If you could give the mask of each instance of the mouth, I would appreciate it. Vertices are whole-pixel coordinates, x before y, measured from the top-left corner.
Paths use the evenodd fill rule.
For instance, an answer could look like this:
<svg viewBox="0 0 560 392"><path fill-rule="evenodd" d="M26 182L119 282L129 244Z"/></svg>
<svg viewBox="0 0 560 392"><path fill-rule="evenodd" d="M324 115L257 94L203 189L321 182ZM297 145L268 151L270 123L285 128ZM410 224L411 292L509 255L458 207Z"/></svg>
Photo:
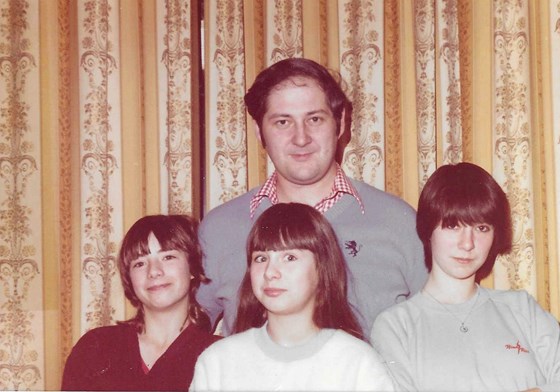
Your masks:
<svg viewBox="0 0 560 392"><path fill-rule="evenodd" d="M471 258L467 258L455 257L454 259L460 264L468 264L472 262L474 260Z"/></svg>
<svg viewBox="0 0 560 392"><path fill-rule="evenodd" d="M171 285L168 283L164 284L160 284L151 286L146 289L149 291L154 292L165 289L166 288Z"/></svg>
<svg viewBox="0 0 560 392"><path fill-rule="evenodd" d="M298 153L291 153L290 155L294 160L299 161L304 161L308 159L312 156L313 153L311 152L302 152Z"/></svg>
<svg viewBox="0 0 560 392"><path fill-rule="evenodd" d="M263 290L264 294L269 297L277 297L284 293L286 291L285 289L273 288L266 288L264 289Z"/></svg>

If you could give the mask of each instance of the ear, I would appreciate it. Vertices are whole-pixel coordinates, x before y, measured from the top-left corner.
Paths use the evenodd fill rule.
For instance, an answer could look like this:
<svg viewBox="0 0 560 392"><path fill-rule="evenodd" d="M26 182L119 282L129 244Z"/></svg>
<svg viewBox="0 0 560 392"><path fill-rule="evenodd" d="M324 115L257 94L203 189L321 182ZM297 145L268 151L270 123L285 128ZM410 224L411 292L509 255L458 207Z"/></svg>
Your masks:
<svg viewBox="0 0 560 392"><path fill-rule="evenodd" d="M256 121L253 121L255 136L263 148L265 147L264 140L263 142L261 131Z"/></svg>
<svg viewBox="0 0 560 392"><path fill-rule="evenodd" d="M338 134L337 139L339 139L339 141L346 131L346 109L343 109L341 116L339 133Z"/></svg>

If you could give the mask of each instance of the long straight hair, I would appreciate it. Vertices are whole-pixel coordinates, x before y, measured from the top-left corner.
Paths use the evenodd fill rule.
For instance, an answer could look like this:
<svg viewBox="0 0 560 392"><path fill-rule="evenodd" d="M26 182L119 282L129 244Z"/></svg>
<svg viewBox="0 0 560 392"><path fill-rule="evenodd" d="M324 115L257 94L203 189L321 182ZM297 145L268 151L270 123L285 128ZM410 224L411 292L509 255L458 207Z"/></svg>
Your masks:
<svg viewBox="0 0 560 392"><path fill-rule="evenodd" d="M163 251L176 250L184 253L188 261L190 273L192 277L188 296L189 300L188 316L190 321L207 331L211 328L209 318L197 301L196 294L200 284L210 282L205 275L202 265L202 251L199 243L197 230L198 222L189 216L179 215L149 215L141 218L133 224L126 234L122 242L118 258L118 263L121 280L126 297L137 310L136 316L126 322L135 325L141 333L144 328L144 318L143 305L134 291L130 275L130 266L132 262L142 256L149 254L148 237L152 232L160 244Z"/></svg>
<svg viewBox="0 0 560 392"><path fill-rule="evenodd" d="M340 329L362 340L366 340L347 299L347 266L335 234L330 224L317 210L307 205L296 203L280 203L269 208L257 219L249 234L247 242L247 269L240 288L238 312L234 328L235 333L262 326L267 319L267 311L254 295L251 284L250 270L252 261L252 253L256 251L277 251L294 249L310 251L314 256L318 279L313 316L313 321L318 328Z"/></svg>

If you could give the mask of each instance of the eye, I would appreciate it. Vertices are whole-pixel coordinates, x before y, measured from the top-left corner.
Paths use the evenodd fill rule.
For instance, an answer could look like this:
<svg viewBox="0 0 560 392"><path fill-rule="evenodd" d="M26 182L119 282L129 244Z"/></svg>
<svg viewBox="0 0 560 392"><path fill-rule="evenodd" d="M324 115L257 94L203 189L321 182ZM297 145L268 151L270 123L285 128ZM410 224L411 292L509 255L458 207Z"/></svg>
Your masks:
<svg viewBox="0 0 560 392"><path fill-rule="evenodd" d="M279 119L273 124L279 129L285 129L289 127L290 125L290 123L288 119Z"/></svg>
<svg viewBox="0 0 560 392"><path fill-rule="evenodd" d="M145 264L146 263L142 260L138 260L140 259L133 261L130 266L131 269L140 268L144 266Z"/></svg>
<svg viewBox="0 0 560 392"><path fill-rule="evenodd" d="M319 116L314 116L310 118L309 121L311 124L316 125L321 124L323 122L323 118Z"/></svg>
<svg viewBox="0 0 560 392"><path fill-rule="evenodd" d="M258 255L254 255L252 260L253 260L254 263L262 263L267 261L267 259L264 255L260 254L256 254Z"/></svg>
<svg viewBox="0 0 560 392"><path fill-rule="evenodd" d="M481 225L477 225L476 228L477 230L484 233L489 232L493 230L493 226L492 225L484 224L479 224Z"/></svg>
<svg viewBox="0 0 560 392"><path fill-rule="evenodd" d="M177 257L173 254L166 254L168 255L164 255L163 260L167 261L175 259Z"/></svg>
<svg viewBox="0 0 560 392"><path fill-rule="evenodd" d="M292 262L297 260L298 259L295 255L291 254L288 254L285 256L285 260L289 262Z"/></svg>
<svg viewBox="0 0 560 392"><path fill-rule="evenodd" d="M452 230L456 230L460 228L459 224L455 223L453 224L449 223L451 224L443 225L442 224L442 228L445 229Z"/></svg>

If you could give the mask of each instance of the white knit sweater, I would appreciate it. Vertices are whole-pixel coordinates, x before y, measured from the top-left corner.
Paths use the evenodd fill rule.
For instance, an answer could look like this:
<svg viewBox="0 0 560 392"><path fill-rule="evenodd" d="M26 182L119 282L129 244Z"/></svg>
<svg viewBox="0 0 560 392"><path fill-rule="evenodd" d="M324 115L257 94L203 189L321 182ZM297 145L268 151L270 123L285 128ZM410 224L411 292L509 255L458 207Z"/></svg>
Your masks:
<svg viewBox="0 0 560 392"><path fill-rule="evenodd" d="M210 346L199 358L195 367L195 373L190 391L367 391L393 391L393 385L390 377L379 356L370 345L340 330L323 329L313 338L301 345L287 348L272 342L264 326L246 331L223 339Z"/></svg>

